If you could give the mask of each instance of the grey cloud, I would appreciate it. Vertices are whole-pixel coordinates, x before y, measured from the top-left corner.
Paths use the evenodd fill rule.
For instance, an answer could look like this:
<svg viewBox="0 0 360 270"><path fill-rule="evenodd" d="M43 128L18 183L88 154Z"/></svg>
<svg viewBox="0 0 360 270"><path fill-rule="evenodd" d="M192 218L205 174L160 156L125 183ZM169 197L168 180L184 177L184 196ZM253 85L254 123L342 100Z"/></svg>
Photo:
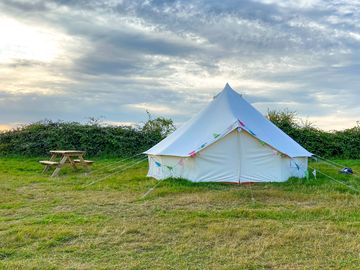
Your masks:
<svg viewBox="0 0 360 270"><path fill-rule="evenodd" d="M17 12L34 13L40 13L49 10L48 5L47 7L46 2L42 1L34 1L28 2L20 1L8 0L4 0L3 3L7 8L7 9L12 10Z"/></svg>
<svg viewBox="0 0 360 270"><path fill-rule="evenodd" d="M104 116L105 120L119 122L127 122L132 121L139 122L146 119L146 114L145 109L133 110L129 109L129 105L141 103L146 103L150 100L159 104L168 104L173 107L183 99L177 92L170 92L163 89L159 89L148 91L148 89L120 87L118 89L106 92L101 92L97 95L97 90L91 89L73 89L72 96L59 94L53 95L27 94L11 94L1 93L0 98L0 107L1 123L5 118L7 122L17 122L20 120L26 122L32 122L47 118L48 119L85 122L88 117L94 116L99 118Z"/></svg>
<svg viewBox="0 0 360 270"><path fill-rule="evenodd" d="M0 97L9 101L2 104L1 115L7 119L28 121L48 115L61 118L61 112L50 113L50 107L43 105L58 102L68 112L64 118L70 118L78 111L107 116L112 121L136 121L142 117L138 111L130 110L128 105L142 103L169 106L188 113L171 113L177 122L185 120L210 100L210 95L219 90L217 85L211 86L207 93L195 93L190 95L191 82L183 79L190 75L206 81L215 77L229 79L239 83L243 80L284 83L284 87L270 87L261 91L256 87L245 91L250 101L264 108L291 106L304 115L324 116L331 113L335 104L344 111L357 106L360 64L359 54L360 50L360 25L359 6L350 1L326 1L304 8L291 1L281 1L271 4L260 1L210 1L200 0L189 2L177 1L75 1L64 0L40 2L6 1L0 4L0 10L13 17L31 23L42 24L64 32L70 36L83 38L88 47L76 54L69 50L67 57L72 61L72 65L53 64L50 71L56 74L62 74L72 82L56 85L62 94L58 96L46 96L36 95L34 99L24 96ZM20 61L6 68L13 69L20 66L34 67L42 63ZM79 109L72 108L80 103ZM32 110L33 106L40 110Z"/></svg>

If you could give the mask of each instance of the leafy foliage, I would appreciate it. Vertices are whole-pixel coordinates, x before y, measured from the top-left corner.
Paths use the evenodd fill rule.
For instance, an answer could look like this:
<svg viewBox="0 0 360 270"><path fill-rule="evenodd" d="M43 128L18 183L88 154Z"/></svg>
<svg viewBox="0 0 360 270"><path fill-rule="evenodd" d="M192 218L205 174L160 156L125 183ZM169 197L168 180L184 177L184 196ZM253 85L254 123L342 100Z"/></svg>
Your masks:
<svg viewBox="0 0 360 270"><path fill-rule="evenodd" d="M130 156L146 150L161 140L175 130L172 119L160 117L153 119L148 112L149 119L141 125L135 127L127 126L103 126L99 120L91 118L87 124L82 124L75 122L55 122L47 120L26 125L13 130L0 133L0 155L21 155L34 156L47 155L50 150L57 149L79 149L87 151L87 154L91 156ZM280 128L291 137L311 152L320 156L347 159L358 159L360 156L360 127L359 122L355 127L341 131L333 131L329 132L321 130L313 126L311 122L299 120L295 112L287 110L280 111L268 111L267 118Z"/></svg>
<svg viewBox="0 0 360 270"><path fill-rule="evenodd" d="M155 119L150 119L142 126L133 127L129 126L103 126L97 121L93 120L86 124L82 124L75 122L55 122L47 120L26 125L10 131L0 133L0 155L19 155L36 156L47 155L50 150L57 149L76 149L85 150L89 156L130 156L146 150L161 140L175 129L172 120L160 117Z"/></svg>
<svg viewBox="0 0 360 270"><path fill-rule="evenodd" d="M151 115L147 110L148 117L148 121L146 122L142 128L142 131L150 135L152 134L158 136L160 139L167 136L174 131L175 131L175 127L172 120L161 117L155 118L157 119L152 119Z"/></svg>
<svg viewBox="0 0 360 270"><path fill-rule="evenodd" d="M280 128L309 151L323 157L332 157L352 159L360 159L360 126L358 122L355 127L341 131L333 131L327 132L314 127L312 123L307 121L301 123L297 120L296 113L288 110L284 110L280 111L268 111L267 118Z"/></svg>

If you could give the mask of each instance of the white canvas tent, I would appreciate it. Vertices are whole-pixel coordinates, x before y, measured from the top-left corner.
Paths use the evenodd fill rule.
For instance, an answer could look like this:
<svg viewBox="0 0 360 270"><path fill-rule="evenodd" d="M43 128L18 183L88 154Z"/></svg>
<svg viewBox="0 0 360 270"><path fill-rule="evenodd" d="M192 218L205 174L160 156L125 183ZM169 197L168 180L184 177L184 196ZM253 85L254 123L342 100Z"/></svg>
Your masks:
<svg viewBox="0 0 360 270"><path fill-rule="evenodd" d="M313 155L305 149L267 119L227 84L225 88L216 96L208 106L186 123L166 138L144 153L148 155L149 165L148 176L158 179L164 179L169 177L182 178L197 182L233 182L237 183L246 182L278 182L285 181L290 177L304 177L307 171L307 158Z"/></svg>

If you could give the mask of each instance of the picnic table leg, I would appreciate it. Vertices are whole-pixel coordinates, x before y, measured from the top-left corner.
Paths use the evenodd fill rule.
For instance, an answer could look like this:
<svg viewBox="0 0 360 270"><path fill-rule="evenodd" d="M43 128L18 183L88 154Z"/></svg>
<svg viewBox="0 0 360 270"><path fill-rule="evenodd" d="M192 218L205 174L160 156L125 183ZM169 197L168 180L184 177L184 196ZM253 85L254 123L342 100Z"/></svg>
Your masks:
<svg viewBox="0 0 360 270"><path fill-rule="evenodd" d="M65 163L68 157L66 156L64 156L61 160L59 164L54 171L51 176L52 177L58 176L60 170Z"/></svg>
<svg viewBox="0 0 360 270"><path fill-rule="evenodd" d="M75 162L70 158L72 157L68 156L68 159L73 168L73 169L77 170L77 168Z"/></svg>
<svg viewBox="0 0 360 270"><path fill-rule="evenodd" d="M86 170L86 174L90 173L90 168L86 162L84 160L82 155L79 155L78 157L80 161L80 163L84 166Z"/></svg>
<svg viewBox="0 0 360 270"><path fill-rule="evenodd" d="M51 165L46 165L42 173L44 173L48 171L50 169ZM50 157L50 161L54 161L56 158L56 154L52 154L51 159Z"/></svg>

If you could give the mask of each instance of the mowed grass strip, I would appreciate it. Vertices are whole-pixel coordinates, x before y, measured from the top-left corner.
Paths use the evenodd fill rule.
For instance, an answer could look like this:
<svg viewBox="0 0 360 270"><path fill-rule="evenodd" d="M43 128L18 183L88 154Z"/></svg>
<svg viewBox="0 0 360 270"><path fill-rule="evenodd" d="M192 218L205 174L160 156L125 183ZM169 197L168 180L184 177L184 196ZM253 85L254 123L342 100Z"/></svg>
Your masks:
<svg viewBox="0 0 360 270"><path fill-rule="evenodd" d="M62 170L60 178L52 178L41 174L42 168L33 158L0 158L0 269L7 269L358 269L360 264L360 194L318 174L318 179L292 179L285 183L267 183L250 185L238 185L207 183L193 183L183 180L170 179L162 182L142 200L141 196L158 182L146 177L147 167L146 161L130 169L89 186L85 185L111 173L111 166L103 170L100 168L115 161L114 159L97 159L93 169L99 168L93 175L85 176L83 170L74 173L71 169ZM311 165L355 188L360 190L360 179L355 176L338 174L336 169L323 163L312 163ZM348 164L356 171L360 171L360 161L340 161L343 165Z"/></svg>

